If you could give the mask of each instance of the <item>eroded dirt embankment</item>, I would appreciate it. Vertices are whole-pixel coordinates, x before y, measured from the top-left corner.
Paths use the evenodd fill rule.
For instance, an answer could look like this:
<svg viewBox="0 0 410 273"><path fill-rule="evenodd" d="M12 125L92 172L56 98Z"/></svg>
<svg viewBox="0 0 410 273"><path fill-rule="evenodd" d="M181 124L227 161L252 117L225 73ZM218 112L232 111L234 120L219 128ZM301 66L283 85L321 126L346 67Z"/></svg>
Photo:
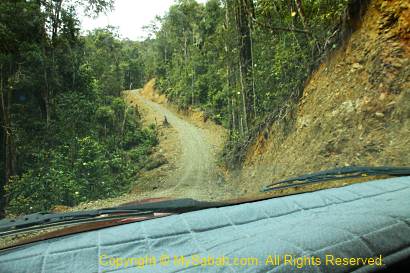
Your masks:
<svg viewBox="0 0 410 273"><path fill-rule="evenodd" d="M278 121L261 133L247 154L244 170L237 181L239 187L252 191L275 180L331 168L354 165L381 166L379 165L402 166L410 166L410 5L410 1L391 1L373 0L370 4L364 16L358 19L358 28L344 45L330 56L311 77L305 88L303 97L286 119ZM248 187L251 180L253 187Z"/></svg>

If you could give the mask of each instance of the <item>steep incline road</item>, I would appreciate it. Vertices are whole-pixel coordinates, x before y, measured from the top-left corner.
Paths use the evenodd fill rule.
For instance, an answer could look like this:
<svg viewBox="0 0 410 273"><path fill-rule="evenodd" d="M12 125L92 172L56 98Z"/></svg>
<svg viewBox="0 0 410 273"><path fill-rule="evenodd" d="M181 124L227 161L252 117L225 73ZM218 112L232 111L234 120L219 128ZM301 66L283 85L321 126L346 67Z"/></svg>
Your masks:
<svg viewBox="0 0 410 273"><path fill-rule="evenodd" d="M218 175L214 153L215 146L211 145L205 130L197 127L191 123L183 119L167 108L144 97L139 94L139 90L134 90L130 92L153 111L161 115L166 117L171 126L177 130L182 148L182 153L178 164L178 168L170 177L166 184L168 188L163 191L164 196L167 196L167 193L173 196L194 198L200 200L208 200L219 199L223 196L224 192L222 188L222 176Z"/></svg>

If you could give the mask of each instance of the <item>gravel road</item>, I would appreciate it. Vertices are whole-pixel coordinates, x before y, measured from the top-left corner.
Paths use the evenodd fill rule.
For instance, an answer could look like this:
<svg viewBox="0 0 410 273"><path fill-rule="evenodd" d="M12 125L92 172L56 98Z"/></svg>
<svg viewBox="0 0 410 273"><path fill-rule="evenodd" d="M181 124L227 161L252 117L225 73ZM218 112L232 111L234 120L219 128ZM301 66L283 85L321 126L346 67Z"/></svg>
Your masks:
<svg viewBox="0 0 410 273"><path fill-rule="evenodd" d="M171 126L177 130L180 142L182 152L178 163L178 167L170 177L166 183L168 188L163 190L162 193L165 196L169 195L181 197L187 197L199 200L211 200L222 199L226 193L222 177L218 172L216 167L215 148L210 142L207 134L204 129L198 127L182 118L177 114L168 109L164 106L147 99L137 93L140 91L131 91L147 106L152 110L166 117Z"/></svg>

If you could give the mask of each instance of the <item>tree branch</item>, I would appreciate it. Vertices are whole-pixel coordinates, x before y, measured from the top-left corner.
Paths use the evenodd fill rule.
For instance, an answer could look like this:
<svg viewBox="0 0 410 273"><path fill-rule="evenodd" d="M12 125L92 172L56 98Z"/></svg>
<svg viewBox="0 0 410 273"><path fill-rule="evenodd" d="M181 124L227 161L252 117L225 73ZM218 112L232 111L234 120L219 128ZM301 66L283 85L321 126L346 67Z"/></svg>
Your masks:
<svg viewBox="0 0 410 273"><path fill-rule="evenodd" d="M280 31L295 32L301 33L310 34L310 32L306 30L289 27L279 27L273 26L263 23L260 22L255 19L254 18L253 22L258 25L265 28L269 29L272 31L276 32Z"/></svg>
<svg viewBox="0 0 410 273"><path fill-rule="evenodd" d="M272 31L276 32L280 31L295 32L307 34L311 34L310 33L307 29L301 29L285 27L277 27L273 26L263 23L259 22L256 18L255 12L253 4L253 0L249 1L251 2L246 2L245 0L246 5L244 5L245 10L248 15L251 19L251 22L262 27L269 29Z"/></svg>

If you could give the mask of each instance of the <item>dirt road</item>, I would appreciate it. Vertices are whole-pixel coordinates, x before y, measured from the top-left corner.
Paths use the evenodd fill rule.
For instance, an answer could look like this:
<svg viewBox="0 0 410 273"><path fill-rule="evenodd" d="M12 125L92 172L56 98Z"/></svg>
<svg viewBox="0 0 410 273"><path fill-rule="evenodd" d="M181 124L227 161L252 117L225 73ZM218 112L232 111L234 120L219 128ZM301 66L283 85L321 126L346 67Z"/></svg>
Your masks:
<svg viewBox="0 0 410 273"><path fill-rule="evenodd" d="M162 196L183 197L187 197L202 200L211 200L222 199L228 194L228 186L224 181L223 177L219 172L216 163L216 145L214 139L210 138L210 134L209 129L201 128L186 120L171 110L140 95L138 90L132 90L129 94L137 100L139 104L143 103L147 107L159 117L161 122L165 116L169 123L177 132L179 143L173 143L181 146L179 158L174 169L162 183L159 187Z"/></svg>

